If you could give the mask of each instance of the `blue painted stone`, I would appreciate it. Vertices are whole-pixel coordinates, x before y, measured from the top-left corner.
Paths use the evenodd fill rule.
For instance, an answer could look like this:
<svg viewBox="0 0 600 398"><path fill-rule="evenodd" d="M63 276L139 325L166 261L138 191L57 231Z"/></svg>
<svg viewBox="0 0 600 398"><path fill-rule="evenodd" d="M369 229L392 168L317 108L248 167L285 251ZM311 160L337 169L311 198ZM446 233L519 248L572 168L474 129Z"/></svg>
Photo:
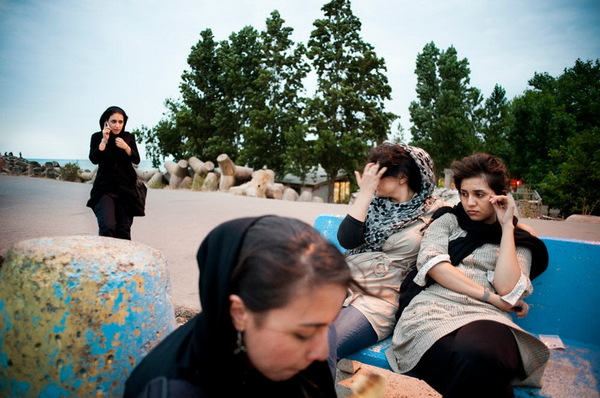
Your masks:
<svg viewBox="0 0 600 398"><path fill-rule="evenodd" d="M160 252L143 244L117 239L94 236L68 236L36 239L20 242L9 249L0 272L0 397L23 397L122 396L125 380L138 361L176 327L166 261Z"/></svg>

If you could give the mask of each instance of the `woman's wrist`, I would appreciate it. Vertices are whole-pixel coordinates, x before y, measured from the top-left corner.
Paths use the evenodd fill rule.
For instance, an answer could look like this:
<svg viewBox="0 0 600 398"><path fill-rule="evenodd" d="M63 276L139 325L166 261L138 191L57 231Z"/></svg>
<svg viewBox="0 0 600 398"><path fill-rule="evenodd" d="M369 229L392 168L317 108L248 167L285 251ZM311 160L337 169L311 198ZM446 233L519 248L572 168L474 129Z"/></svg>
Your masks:
<svg viewBox="0 0 600 398"><path fill-rule="evenodd" d="M480 300L484 302L489 303L491 293L489 289L484 287L483 295L482 296Z"/></svg>

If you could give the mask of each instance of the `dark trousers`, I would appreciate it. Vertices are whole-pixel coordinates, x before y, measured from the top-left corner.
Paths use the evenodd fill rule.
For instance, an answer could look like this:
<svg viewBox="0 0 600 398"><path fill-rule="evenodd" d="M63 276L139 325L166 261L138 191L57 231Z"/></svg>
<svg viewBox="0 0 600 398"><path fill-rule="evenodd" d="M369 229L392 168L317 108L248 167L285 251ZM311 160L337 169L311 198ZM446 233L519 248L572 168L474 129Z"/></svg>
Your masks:
<svg viewBox="0 0 600 398"><path fill-rule="evenodd" d="M446 398L457 397L514 397L511 381L516 377L524 377L523 367L516 340L509 327L494 321L481 320L470 323L438 340L423 356L413 371L415 373Z"/></svg>
<svg viewBox="0 0 600 398"><path fill-rule="evenodd" d="M117 238L131 240L131 226L133 222L133 218L128 212L126 203L117 196L110 194L102 196L96 205L94 210L98 223L100 236L104 236Z"/></svg>

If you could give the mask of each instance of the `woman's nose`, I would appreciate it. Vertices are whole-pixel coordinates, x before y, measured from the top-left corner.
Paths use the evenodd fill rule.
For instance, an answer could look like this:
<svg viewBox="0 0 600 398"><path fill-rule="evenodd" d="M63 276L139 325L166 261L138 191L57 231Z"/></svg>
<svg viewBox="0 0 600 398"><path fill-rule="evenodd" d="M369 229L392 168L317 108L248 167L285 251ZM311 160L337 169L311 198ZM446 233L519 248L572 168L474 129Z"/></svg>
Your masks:
<svg viewBox="0 0 600 398"><path fill-rule="evenodd" d="M309 348L308 356L309 360L313 361L317 360L319 361L323 361L327 360L329 353L329 344L327 330L325 329L324 331L319 333L315 340L313 345Z"/></svg>

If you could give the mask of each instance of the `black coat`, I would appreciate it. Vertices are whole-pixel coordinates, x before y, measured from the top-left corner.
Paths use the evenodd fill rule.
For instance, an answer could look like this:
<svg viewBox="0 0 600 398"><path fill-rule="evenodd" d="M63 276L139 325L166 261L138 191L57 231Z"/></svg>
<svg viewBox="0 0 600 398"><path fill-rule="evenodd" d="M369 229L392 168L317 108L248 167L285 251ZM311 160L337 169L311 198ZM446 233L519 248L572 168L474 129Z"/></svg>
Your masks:
<svg viewBox="0 0 600 398"><path fill-rule="evenodd" d="M134 136L128 132L123 131L116 135L111 133L108 142L104 151L99 151L99 146L103 137L101 132L97 132L92 135L90 145L89 159L94 164L99 165L87 206L93 209L101 197L106 194L113 194L125 200L128 205L131 216L144 216L144 208L139 202L135 187L137 176L132 164L139 164L140 158ZM116 138L121 138L128 144L131 149L131 155L128 155L126 151L117 147L115 142Z"/></svg>

